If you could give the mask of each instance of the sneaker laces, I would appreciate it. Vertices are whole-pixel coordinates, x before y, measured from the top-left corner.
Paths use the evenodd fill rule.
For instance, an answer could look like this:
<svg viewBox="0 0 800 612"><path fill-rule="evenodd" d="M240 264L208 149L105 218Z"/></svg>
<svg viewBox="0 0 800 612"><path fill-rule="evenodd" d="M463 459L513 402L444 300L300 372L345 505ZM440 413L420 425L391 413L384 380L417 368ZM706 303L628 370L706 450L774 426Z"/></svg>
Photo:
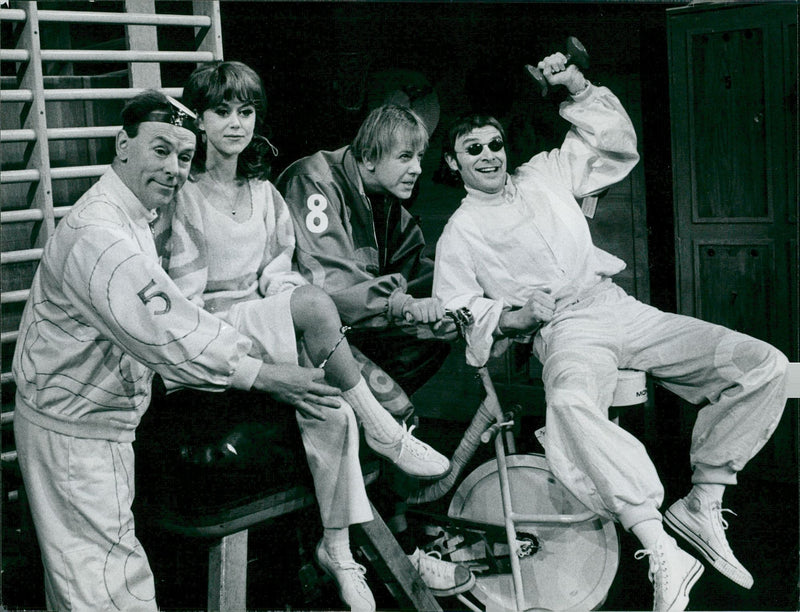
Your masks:
<svg viewBox="0 0 800 612"><path fill-rule="evenodd" d="M711 503L710 508L713 523L721 527L723 531L727 530L729 525L723 515L726 512L738 517L734 511L726 508L722 508L720 502L716 501ZM721 539L721 542L725 547L727 552L733 553L723 533Z"/></svg>
<svg viewBox="0 0 800 612"><path fill-rule="evenodd" d="M341 570L355 572L354 578L358 583L359 587L363 586L366 590L368 587L365 576L366 574L366 568L362 565L353 560L354 561L340 561L332 559L333 563Z"/></svg>
<svg viewBox="0 0 800 612"><path fill-rule="evenodd" d="M656 546L657 550L641 549L635 552L634 557L637 561L649 555L649 565L648 578L655 588L656 593L659 598L662 596L662 591L668 588L669 582L669 575L667 569L667 565L664 561L664 552L663 547Z"/></svg>
<svg viewBox="0 0 800 612"><path fill-rule="evenodd" d="M353 560L354 561L343 561L333 560L333 561L339 569L346 570L352 570L358 572L362 576L366 574L366 568L362 565Z"/></svg>
<svg viewBox="0 0 800 612"><path fill-rule="evenodd" d="M401 423L402 431L400 439L401 449L401 454L406 450L419 458L424 459L427 454L428 448L426 444L412 435L412 434L417 425L412 425L409 427L405 422Z"/></svg>
<svg viewBox="0 0 800 612"><path fill-rule="evenodd" d="M432 573L439 577L446 577L446 571L450 566L447 562L442 560L441 552L437 551L431 551L427 552L420 549L420 553L418 557L419 573Z"/></svg>
<svg viewBox="0 0 800 612"><path fill-rule="evenodd" d="M738 516L732 509L722 508L720 502L713 502L711 506L712 513L713 513L721 525L724 531L728 529L728 523L722 515L722 513L727 512L734 515L734 516Z"/></svg>

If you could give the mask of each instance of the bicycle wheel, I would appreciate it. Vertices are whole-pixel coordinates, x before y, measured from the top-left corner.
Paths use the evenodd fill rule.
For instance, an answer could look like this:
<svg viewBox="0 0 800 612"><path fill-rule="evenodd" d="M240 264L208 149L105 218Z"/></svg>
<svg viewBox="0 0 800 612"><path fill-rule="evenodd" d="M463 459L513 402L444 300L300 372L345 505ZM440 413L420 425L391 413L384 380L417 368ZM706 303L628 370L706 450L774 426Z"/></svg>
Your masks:
<svg viewBox="0 0 800 612"><path fill-rule="evenodd" d="M517 533L533 534L536 541L531 553L520 559L525 605L527 610L582 610L597 609L604 602L618 567L619 543L616 528L612 521L597 517L580 523L563 524L517 523ZM519 454L506 457L513 512L527 514L570 515L586 513L586 508L557 481L550 471L544 456L536 454ZM454 494L447 513L450 517L503 525L504 519L497 460L491 460L477 468L465 478ZM473 596L483 603L487 612L516 612L516 604L513 581L510 572L482 575L476 571L476 584L471 591ZM469 561L471 554L486 554L477 544L474 550L458 550L459 558L450 557L454 561Z"/></svg>

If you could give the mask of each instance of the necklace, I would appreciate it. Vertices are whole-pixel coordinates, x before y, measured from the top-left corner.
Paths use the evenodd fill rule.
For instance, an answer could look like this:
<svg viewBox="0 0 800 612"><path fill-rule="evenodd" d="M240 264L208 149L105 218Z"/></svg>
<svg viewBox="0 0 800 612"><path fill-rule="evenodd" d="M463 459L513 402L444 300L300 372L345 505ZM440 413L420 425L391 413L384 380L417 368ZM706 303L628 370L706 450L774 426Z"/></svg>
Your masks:
<svg viewBox="0 0 800 612"><path fill-rule="evenodd" d="M225 212L235 217L240 207L240 202L247 199L248 186L246 182L241 182L235 178L232 184L226 184L221 182L209 172L204 173L211 181L218 191L223 194L224 198L213 203L217 205L217 208L226 208ZM225 207L220 205L226 202L230 202L229 210ZM232 186L233 192L230 191Z"/></svg>

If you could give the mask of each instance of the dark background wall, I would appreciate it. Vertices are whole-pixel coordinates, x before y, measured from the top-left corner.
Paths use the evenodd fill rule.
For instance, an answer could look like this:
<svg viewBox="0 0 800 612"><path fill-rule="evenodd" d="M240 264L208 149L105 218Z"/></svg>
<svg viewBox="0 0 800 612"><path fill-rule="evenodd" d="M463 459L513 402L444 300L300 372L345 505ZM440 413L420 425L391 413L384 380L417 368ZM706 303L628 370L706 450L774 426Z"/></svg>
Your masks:
<svg viewBox="0 0 800 612"><path fill-rule="evenodd" d="M542 149L558 146L567 125L557 117L557 106L564 96L563 89L543 99L524 70L525 63L534 63L552 51L563 49L566 36L574 35L586 46L592 62L586 76L600 84L631 74L640 82L642 118L640 146L644 159L650 257L651 303L664 308L674 309L674 264L666 32L666 9L677 4L654 2L516 2L512 3L348 2L225 2L221 4L225 58L243 61L257 70L264 80L270 102L266 120L281 155L274 168L278 171L299 157L323 148L335 149L349 142L369 109L371 76L390 69L408 69L422 72L436 89L441 108L441 119L432 139L420 186L420 195L411 210L421 218L429 242L433 245L446 218L456 208L462 192L433 185L432 178L439 163L439 140L450 119L466 110L484 110L504 119L513 148L510 162L513 166ZM357 93L363 83L362 98Z"/></svg>

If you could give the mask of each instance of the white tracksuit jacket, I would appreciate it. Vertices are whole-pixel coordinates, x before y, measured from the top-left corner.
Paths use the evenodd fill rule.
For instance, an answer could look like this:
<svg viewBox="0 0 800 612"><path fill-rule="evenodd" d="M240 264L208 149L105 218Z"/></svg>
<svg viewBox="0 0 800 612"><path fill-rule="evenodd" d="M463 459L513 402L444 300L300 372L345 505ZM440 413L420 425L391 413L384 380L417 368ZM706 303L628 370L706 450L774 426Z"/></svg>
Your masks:
<svg viewBox="0 0 800 612"><path fill-rule="evenodd" d="M694 428L690 457L694 482L735 484L736 475L772 434L784 409L786 357L767 343L694 318L662 312L630 297L610 279L625 267L623 261L593 245L588 225L576 199L600 191L625 177L638 161L635 130L616 96L606 88L593 86L561 105L560 114L572 124L561 148L538 154L508 177L502 194L491 195L469 190L437 243L433 292L449 310L469 306L476 320L467 333L467 361L476 367L485 363L493 349L493 334L503 308L523 306L532 288L549 289L556 300L556 315L534 337L534 351L542 363L547 406L545 452L555 474L585 505L601 515L618 519L626 529L641 521L659 517L664 492L653 465L641 443L607 418L619 368L645 370L686 401L703 405ZM493 350L502 350L507 340L500 340Z"/></svg>

